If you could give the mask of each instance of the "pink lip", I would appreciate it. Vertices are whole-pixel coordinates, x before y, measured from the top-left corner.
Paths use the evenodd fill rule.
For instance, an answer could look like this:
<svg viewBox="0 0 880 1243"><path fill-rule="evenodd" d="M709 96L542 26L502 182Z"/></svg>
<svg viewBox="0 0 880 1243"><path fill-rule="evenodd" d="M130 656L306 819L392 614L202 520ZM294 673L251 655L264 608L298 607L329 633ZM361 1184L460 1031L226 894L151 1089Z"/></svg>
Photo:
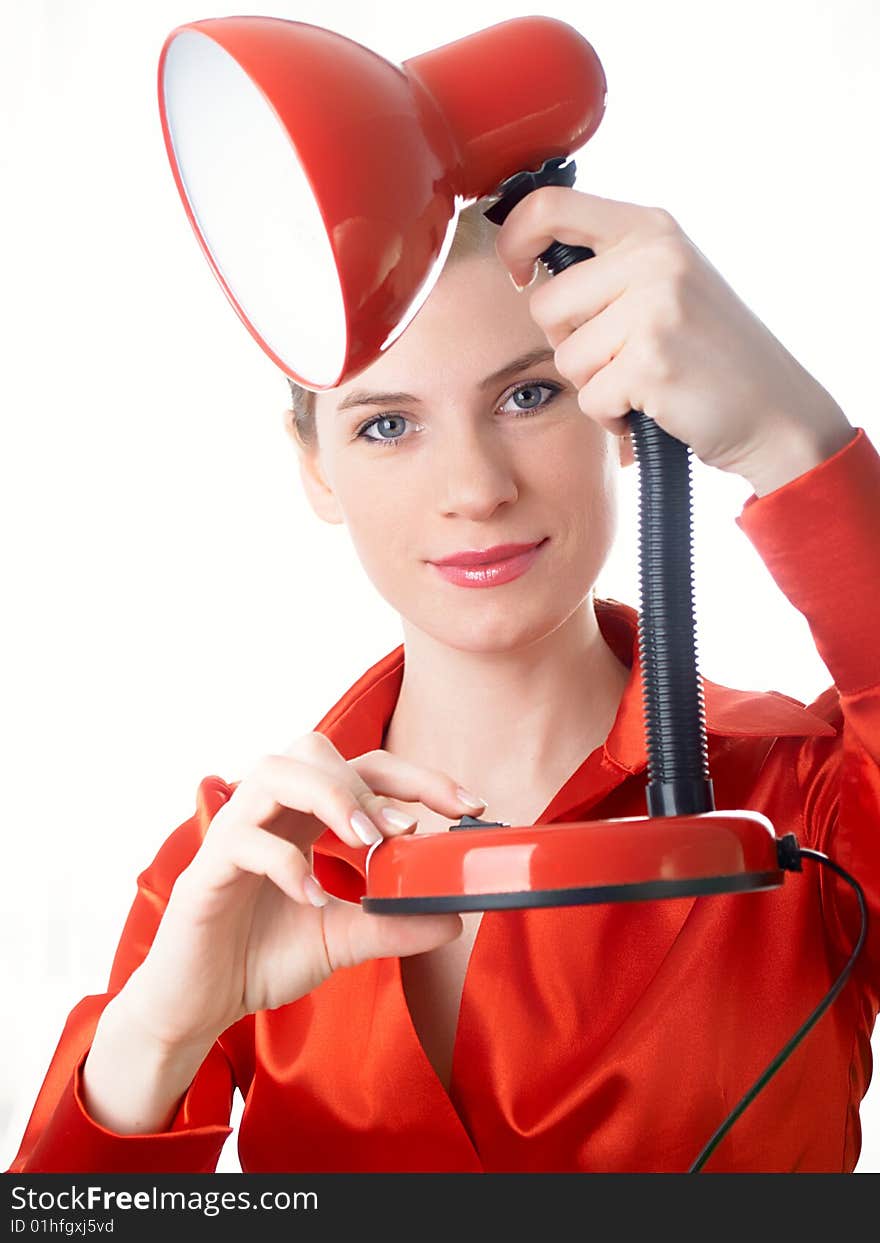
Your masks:
<svg viewBox="0 0 880 1243"><path fill-rule="evenodd" d="M431 562L439 574L448 581L460 586L471 587L489 587L509 582L525 573L539 554L547 540L546 538L534 545L501 545L480 553L460 554L443 562ZM481 559L474 564L474 558ZM462 564L463 560L472 562Z"/></svg>
<svg viewBox="0 0 880 1243"><path fill-rule="evenodd" d="M439 566L444 565L469 566L495 563L527 551L537 546L540 541L525 544L521 543L511 543L498 545L484 550L470 551L465 551L431 562Z"/></svg>

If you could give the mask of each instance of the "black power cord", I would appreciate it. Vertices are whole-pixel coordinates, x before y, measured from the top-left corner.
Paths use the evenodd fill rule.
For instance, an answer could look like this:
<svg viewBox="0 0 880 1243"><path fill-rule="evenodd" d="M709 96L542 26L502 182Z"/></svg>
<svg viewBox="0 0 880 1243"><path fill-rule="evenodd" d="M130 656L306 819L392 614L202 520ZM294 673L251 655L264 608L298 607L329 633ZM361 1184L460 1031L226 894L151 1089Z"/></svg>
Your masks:
<svg viewBox="0 0 880 1243"><path fill-rule="evenodd" d="M858 882L847 872L823 853L809 848L801 848L793 834L787 834L777 842L780 866L793 871L801 871L800 860L808 857L831 869L851 885L856 893L861 913L861 929L855 948L836 981L825 997L793 1037L739 1102L709 1140L687 1173L699 1172L717 1146L746 1108L791 1054L803 1038L832 1003L843 987L863 946L867 934L868 916L864 893Z"/></svg>

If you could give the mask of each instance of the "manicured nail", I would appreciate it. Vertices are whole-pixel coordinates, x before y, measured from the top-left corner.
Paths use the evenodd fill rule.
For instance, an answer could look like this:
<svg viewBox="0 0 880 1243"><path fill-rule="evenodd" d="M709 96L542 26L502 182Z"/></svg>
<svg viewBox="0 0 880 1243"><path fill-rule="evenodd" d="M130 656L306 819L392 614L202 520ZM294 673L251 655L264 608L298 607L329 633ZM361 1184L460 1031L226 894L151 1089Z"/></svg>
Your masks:
<svg viewBox="0 0 880 1243"><path fill-rule="evenodd" d="M486 801L478 798L474 796L459 786L455 792L460 801L475 809L480 809L486 807Z"/></svg>
<svg viewBox="0 0 880 1243"><path fill-rule="evenodd" d="M303 881L303 888L309 902L313 905L318 907L322 907L327 904L328 896L314 875L308 874Z"/></svg>
<svg viewBox="0 0 880 1243"><path fill-rule="evenodd" d="M395 808L386 806L382 809L381 814L388 824L395 828L404 829L411 827L417 823L416 818Z"/></svg>
<svg viewBox="0 0 880 1243"><path fill-rule="evenodd" d="M538 274L538 261L534 260L532 270L527 281L521 286L509 272L510 278L518 292L522 292L534 283Z"/></svg>
<svg viewBox="0 0 880 1243"><path fill-rule="evenodd" d="M351 814L350 823L361 840L367 845L372 845L382 840L382 835L380 831L363 811L357 810Z"/></svg>

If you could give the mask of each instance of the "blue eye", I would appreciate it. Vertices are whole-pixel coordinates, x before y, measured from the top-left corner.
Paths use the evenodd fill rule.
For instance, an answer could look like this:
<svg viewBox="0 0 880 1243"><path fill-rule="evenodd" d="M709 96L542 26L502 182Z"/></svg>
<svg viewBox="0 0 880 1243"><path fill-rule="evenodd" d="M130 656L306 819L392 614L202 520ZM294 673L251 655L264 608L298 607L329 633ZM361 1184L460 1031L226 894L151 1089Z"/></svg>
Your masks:
<svg viewBox="0 0 880 1243"><path fill-rule="evenodd" d="M410 420L400 413L388 413L372 418L361 426L355 436L370 443L391 447L396 447L402 440L411 438L403 435L372 435L366 434L373 428L383 433L392 429L395 423L405 426ZM546 390L549 396L531 405L519 406L513 411L514 417L527 417L539 411L549 404L561 390L560 386L551 382L536 381L519 385L511 391L500 409L518 394L527 394L527 400L533 400L538 396L539 390Z"/></svg>
<svg viewBox="0 0 880 1243"><path fill-rule="evenodd" d="M545 400L526 406L519 406L515 412L518 417L528 414L547 405L560 390L557 386L542 382L533 382L526 385L519 385L511 394L509 400L513 400L517 394L527 394L532 398L537 397L540 389L545 389L550 393L550 397Z"/></svg>
<svg viewBox="0 0 880 1243"><path fill-rule="evenodd" d="M384 431L388 430L388 425L392 425L396 422L402 424L409 422L403 415L395 414L386 414L372 419L361 427L356 436L371 442L394 446L399 442L402 437L370 436L366 434L368 430L375 427Z"/></svg>

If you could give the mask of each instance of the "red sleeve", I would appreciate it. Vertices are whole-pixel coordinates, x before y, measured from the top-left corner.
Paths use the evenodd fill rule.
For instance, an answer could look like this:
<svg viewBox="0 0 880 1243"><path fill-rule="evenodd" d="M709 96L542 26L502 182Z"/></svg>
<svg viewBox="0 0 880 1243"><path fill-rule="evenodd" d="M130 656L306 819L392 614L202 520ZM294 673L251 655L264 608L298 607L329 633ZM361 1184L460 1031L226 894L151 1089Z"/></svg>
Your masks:
<svg viewBox="0 0 880 1243"><path fill-rule="evenodd" d="M106 993L86 996L70 1012L35 1103L18 1152L7 1173L56 1172L152 1173L157 1172L212 1172L231 1129L229 1121L235 1084L232 1066L219 1041L214 1044L182 1100L167 1132L120 1136L91 1119L83 1104L82 1070L100 1015L149 951L177 875L191 862L217 809L229 798L230 790L219 777L204 777L198 788L196 812L167 838L150 866L138 877L137 892L117 946Z"/></svg>
<svg viewBox="0 0 880 1243"><path fill-rule="evenodd" d="M797 756L797 778L802 798L804 833L801 844L820 850L850 873L864 889L869 918L868 938L854 970L865 982L875 1013L880 1003L880 633L880 455L861 427L850 441L826 460L763 497L750 496L736 520L793 606L805 617L818 652L834 682L808 707L836 727L836 736L806 738ZM818 868L824 919L837 947L849 955L859 935L860 913L853 889L824 866L805 861L804 868Z"/></svg>

